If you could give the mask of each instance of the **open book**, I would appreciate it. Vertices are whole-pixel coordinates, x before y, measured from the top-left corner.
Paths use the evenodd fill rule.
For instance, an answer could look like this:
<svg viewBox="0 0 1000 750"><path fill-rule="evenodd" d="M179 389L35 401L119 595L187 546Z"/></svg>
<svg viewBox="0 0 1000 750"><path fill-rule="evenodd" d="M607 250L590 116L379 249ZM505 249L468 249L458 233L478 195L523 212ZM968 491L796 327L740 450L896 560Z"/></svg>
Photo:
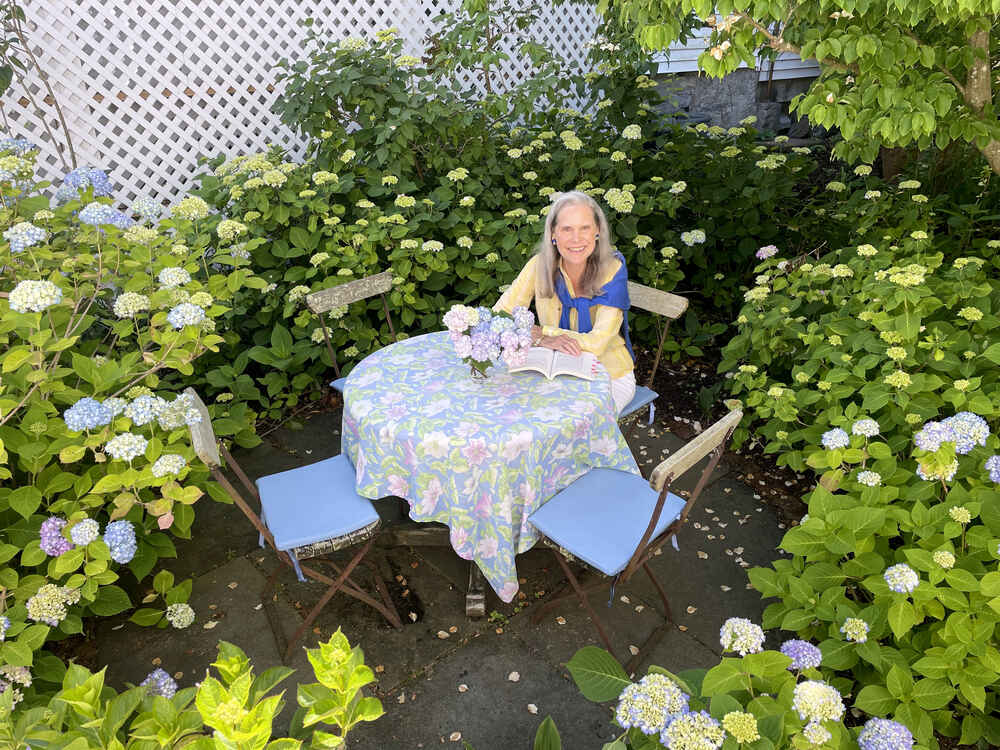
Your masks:
<svg viewBox="0 0 1000 750"><path fill-rule="evenodd" d="M542 347L532 347L527 352L527 359L523 365L509 368L509 372L532 371L539 372L547 378L551 379L559 375L569 375L588 380L593 380L599 378L598 358L590 353L585 353L575 356Z"/></svg>

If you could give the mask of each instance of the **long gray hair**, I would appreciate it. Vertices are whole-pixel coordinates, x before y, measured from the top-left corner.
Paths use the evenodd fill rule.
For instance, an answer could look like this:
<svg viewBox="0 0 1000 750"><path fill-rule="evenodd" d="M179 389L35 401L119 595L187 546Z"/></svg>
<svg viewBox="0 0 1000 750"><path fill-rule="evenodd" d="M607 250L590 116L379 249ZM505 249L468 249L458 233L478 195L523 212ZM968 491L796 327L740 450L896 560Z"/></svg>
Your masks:
<svg viewBox="0 0 1000 750"><path fill-rule="evenodd" d="M553 242L558 217L563 208L572 205L584 205L592 210L598 231L596 250L589 256L580 284L575 290L578 296L590 298L601 292L600 280L607 275L615 260L611 243L609 226L604 213L598 203L590 196L580 191L569 191L558 195L551 205L545 223L544 233L538 248L539 268L536 274L536 298L555 296L555 280L559 271L559 253Z"/></svg>

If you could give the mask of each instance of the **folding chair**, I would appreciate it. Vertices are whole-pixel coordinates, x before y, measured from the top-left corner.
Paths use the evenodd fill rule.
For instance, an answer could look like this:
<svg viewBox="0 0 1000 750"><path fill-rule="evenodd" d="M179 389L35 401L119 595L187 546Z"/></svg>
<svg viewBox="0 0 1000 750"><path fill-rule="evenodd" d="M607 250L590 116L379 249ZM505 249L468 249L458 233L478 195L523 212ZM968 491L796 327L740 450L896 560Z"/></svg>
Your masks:
<svg viewBox="0 0 1000 750"><path fill-rule="evenodd" d="M536 510L528 519L550 545L572 588L548 602L534 614L533 620L538 623L546 612L560 600L575 592L610 652L614 651L603 625L587 598L587 590L603 586L602 580L583 588L565 560L564 555L574 558L612 578L612 592L616 582L627 582L640 567L647 573L664 604L665 620L649 637L640 650L628 663L627 672L633 672L644 653L658 642L674 622L667 595L647 563L664 543L675 538L721 457L729 439L742 417L742 411L733 411L692 440L654 469L648 483L636 474L604 468L592 469ZM710 458L690 496L686 501L668 491L671 483L706 456Z"/></svg>
<svg viewBox="0 0 1000 750"><path fill-rule="evenodd" d="M377 568L366 558L380 524L379 516L369 499L359 496L355 490L355 470L346 456L340 455L302 467L258 479L255 486L224 445L216 439L207 409L192 387L184 391L191 396L202 418L201 422L190 427L192 444L197 455L209 468L213 477L227 492L234 502L260 533L260 544L268 543L282 562L292 567L301 582L311 578L329 587L291 639L284 654L284 662L289 661L293 649L326 604L339 590L373 607L395 628L402 628L402 623ZM344 567L329 560L324 561L336 572L335 578L300 563L305 559L356 546L362 546ZM350 577L361 561L370 567L380 601L367 594ZM260 503L262 513L258 516L221 470L220 449L225 461L248 493ZM263 597L267 599L267 594L281 568L280 564L268 580ZM272 620L272 628L281 648L279 629Z"/></svg>
<svg viewBox="0 0 1000 750"><path fill-rule="evenodd" d="M337 378L329 384L342 394L346 377L342 377L336 355L331 343L325 314L334 308L346 306L354 302L378 295L382 298L384 312L393 341L396 337L390 314L386 294L392 287L393 274L390 270L381 273L361 278L344 284L314 292L305 297L307 307L318 316L322 327L324 338Z"/></svg>
<svg viewBox="0 0 1000 750"><path fill-rule="evenodd" d="M619 420L636 412L645 406L649 405L648 425L653 423L655 408L653 403L658 396L651 388L655 378L670 323L680 317L687 308L689 302L686 298L629 281L628 286L629 296L631 307L645 310L665 316L666 318L657 348L653 367L646 386L638 386L634 397L621 413Z"/></svg>

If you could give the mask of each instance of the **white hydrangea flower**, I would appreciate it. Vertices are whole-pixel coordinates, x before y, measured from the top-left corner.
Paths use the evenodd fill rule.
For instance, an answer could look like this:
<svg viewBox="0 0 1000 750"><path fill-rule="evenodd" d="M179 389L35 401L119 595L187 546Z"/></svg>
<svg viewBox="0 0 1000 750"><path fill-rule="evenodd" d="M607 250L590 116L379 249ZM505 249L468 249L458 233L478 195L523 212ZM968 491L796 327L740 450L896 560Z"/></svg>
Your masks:
<svg viewBox="0 0 1000 750"><path fill-rule="evenodd" d="M153 476L160 478L169 475L178 475L187 464L183 456L176 454L165 454L158 458L153 464L151 468Z"/></svg>
<svg viewBox="0 0 1000 750"><path fill-rule="evenodd" d="M47 280L25 280L18 283L10 293L8 301L11 310L22 313L33 312L40 312L61 301L63 296L62 289L52 282Z"/></svg>
<svg viewBox="0 0 1000 750"><path fill-rule="evenodd" d="M187 284L191 281L191 274L182 267L165 267L159 273L157 278L163 289L170 289Z"/></svg>
<svg viewBox="0 0 1000 750"><path fill-rule="evenodd" d="M145 295L132 292L124 292L117 297L113 304L113 312L119 318L134 318L140 311L150 310L150 299Z"/></svg>
<svg viewBox="0 0 1000 750"><path fill-rule="evenodd" d="M117 435L110 440L105 446L105 451L115 459L130 462L144 453L148 444L147 439L142 436L130 432Z"/></svg>

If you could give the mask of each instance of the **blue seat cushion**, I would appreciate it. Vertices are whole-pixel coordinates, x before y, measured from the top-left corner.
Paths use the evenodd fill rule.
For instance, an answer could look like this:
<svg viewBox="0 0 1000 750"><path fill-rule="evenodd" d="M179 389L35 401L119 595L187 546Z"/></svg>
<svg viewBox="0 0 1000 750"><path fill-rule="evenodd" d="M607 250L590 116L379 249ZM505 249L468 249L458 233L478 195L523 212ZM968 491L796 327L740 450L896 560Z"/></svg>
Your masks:
<svg viewBox="0 0 1000 750"><path fill-rule="evenodd" d="M629 415L654 401L659 396L656 392L644 386L637 386L634 397L619 415L620 418Z"/></svg>
<svg viewBox="0 0 1000 750"><path fill-rule="evenodd" d="M613 576L622 571L635 551L651 519L658 495L641 476L612 469L595 468L560 492L531 515L528 520L540 532L571 554L609 576ZM686 501L669 492L656 527L650 539L654 539L679 517Z"/></svg>
<svg viewBox="0 0 1000 750"><path fill-rule="evenodd" d="M379 516L369 499L359 496L355 491L356 477L355 469L347 457L341 454L309 465L259 478L256 483L261 498L262 514L279 550L286 550L342 536L358 530L378 520Z"/></svg>
<svg viewBox="0 0 1000 750"><path fill-rule="evenodd" d="M346 376L337 379L331 382L330 385L339 392L343 393L345 384L347 379Z"/></svg>

